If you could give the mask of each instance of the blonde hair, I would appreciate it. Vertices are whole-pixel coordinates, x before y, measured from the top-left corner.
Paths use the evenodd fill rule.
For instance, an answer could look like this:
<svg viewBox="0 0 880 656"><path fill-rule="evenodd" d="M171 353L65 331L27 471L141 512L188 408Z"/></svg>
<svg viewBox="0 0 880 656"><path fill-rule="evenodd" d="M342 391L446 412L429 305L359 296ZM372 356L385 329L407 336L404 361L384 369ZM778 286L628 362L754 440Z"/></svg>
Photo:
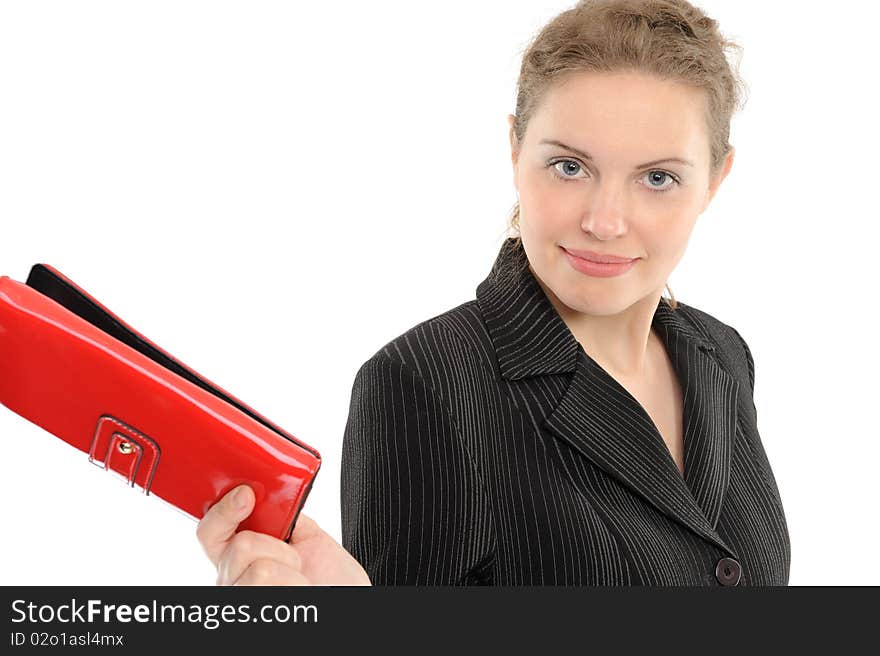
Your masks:
<svg viewBox="0 0 880 656"><path fill-rule="evenodd" d="M551 87L573 73L588 71L600 72L633 71L688 84L706 91L706 119L710 144L710 176L718 174L731 147L728 142L731 117L736 110L744 105L747 87L737 73L743 48L721 35L717 22L686 0L581 0L576 6L559 14L541 29L524 53L517 85L516 107L513 130L519 143L523 141L530 118ZM511 211L508 227L520 246L518 201ZM737 52L736 69L732 68L727 58L727 48ZM668 283L669 305L676 310L677 304Z"/></svg>

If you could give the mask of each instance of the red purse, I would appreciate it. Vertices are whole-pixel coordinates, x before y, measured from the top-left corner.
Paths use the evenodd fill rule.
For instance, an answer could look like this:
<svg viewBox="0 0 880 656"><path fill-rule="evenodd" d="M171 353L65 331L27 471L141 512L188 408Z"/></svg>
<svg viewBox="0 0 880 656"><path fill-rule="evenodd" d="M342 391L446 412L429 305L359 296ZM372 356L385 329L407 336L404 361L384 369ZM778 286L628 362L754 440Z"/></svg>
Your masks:
<svg viewBox="0 0 880 656"><path fill-rule="evenodd" d="M252 487L257 498L253 511L237 528L248 529L288 541L321 464L320 454L177 360L131 328L53 267L36 263L24 284L4 276L0 277L0 402L11 410L87 454L89 462L122 476L132 488L136 484L147 494L154 494L197 521L228 491L244 482Z"/></svg>

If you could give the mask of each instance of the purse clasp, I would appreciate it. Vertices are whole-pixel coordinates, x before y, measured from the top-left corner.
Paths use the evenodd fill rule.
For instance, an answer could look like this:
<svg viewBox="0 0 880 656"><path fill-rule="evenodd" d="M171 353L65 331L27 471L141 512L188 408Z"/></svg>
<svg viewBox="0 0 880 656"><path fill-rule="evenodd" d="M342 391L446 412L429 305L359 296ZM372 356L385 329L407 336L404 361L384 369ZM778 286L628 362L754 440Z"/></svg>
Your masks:
<svg viewBox="0 0 880 656"><path fill-rule="evenodd" d="M160 454L159 446L153 439L117 418L109 415L103 415L99 418L89 452L89 462L108 470L112 470L123 477L132 488L137 483L147 496L154 477Z"/></svg>

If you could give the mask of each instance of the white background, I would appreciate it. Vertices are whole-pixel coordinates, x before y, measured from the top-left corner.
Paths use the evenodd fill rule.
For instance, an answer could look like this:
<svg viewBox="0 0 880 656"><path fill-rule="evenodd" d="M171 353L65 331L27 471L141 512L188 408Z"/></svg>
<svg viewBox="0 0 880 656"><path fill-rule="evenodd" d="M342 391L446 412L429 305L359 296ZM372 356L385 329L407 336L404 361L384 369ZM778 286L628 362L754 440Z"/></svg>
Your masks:
<svg viewBox="0 0 880 656"><path fill-rule="evenodd" d="M514 201L506 118L513 111L520 56L535 30L573 3L556 1L342 2L151 2L2 2L0 10L0 272L22 282L36 262L51 263L159 346L320 451L324 461L305 511L340 540L339 473L341 445L354 373L378 348L413 325L470 299L494 260ZM876 30L880 13L874 2L733 2L709 0L700 3L745 50L741 68L751 95L732 126L735 166L695 229L687 253L669 281L677 298L735 326L755 356L759 429L782 494L792 539L791 585L878 584L878 473L876 268L878 230L877 177ZM0 406L0 493L3 497L0 584L214 584L215 572L195 538L195 522L88 463L86 455Z"/></svg>

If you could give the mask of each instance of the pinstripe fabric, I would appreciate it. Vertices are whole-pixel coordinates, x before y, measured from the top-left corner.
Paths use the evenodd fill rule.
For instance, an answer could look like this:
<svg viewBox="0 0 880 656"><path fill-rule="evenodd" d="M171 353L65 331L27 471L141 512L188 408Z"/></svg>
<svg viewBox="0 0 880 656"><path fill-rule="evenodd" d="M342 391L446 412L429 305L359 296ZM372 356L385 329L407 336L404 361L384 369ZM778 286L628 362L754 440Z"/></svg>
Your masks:
<svg viewBox="0 0 880 656"><path fill-rule="evenodd" d="M735 329L683 302L675 312L661 299L652 322L671 359L682 387L685 473L682 477L653 421L636 399L585 353L530 272L524 251L509 238L503 245L489 275L476 289L476 298L414 326L378 350L356 373L343 443L341 481L342 543L366 569L374 585L720 585L714 571L720 558L735 558L742 567L740 586L788 585L790 562L789 536L779 491L759 435L753 398L754 364L748 346Z"/></svg>

